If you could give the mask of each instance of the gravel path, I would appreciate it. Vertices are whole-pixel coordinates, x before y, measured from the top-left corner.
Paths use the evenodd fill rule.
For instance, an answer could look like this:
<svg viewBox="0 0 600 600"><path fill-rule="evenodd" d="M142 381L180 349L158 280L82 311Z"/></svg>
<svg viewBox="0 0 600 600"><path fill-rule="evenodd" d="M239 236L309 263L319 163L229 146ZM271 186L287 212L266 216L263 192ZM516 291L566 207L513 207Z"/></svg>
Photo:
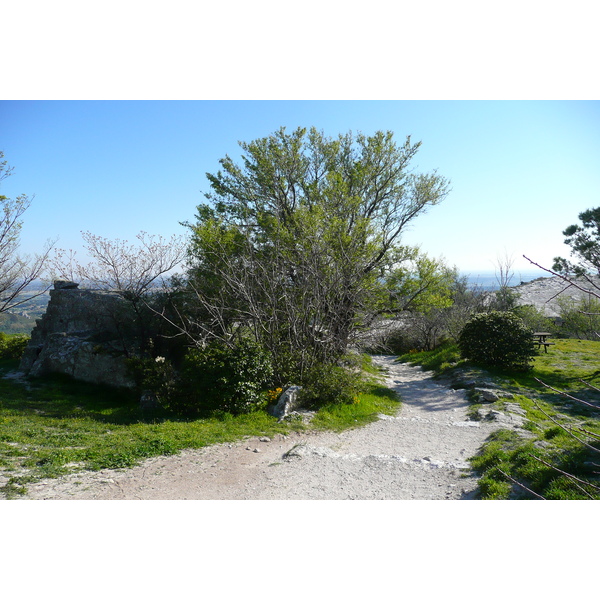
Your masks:
<svg viewBox="0 0 600 600"><path fill-rule="evenodd" d="M360 500L383 499L468 499L473 497L478 480L469 471L468 458L474 455L486 439L500 425L484 421L469 421L466 414L468 403L462 390L452 390L433 381L430 374L417 367L392 362L394 357L377 356L373 362L386 368L386 385L398 391L402 399L402 407L395 417L383 416L374 424L340 433L299 433L271 438L251 438L238 443L217 445L198 450L184 451L175 456L153 458L132 469L82 473L55 480L47 480L28 486L29 492L25 499L241 499L264 500L355 499Z"/></svg>

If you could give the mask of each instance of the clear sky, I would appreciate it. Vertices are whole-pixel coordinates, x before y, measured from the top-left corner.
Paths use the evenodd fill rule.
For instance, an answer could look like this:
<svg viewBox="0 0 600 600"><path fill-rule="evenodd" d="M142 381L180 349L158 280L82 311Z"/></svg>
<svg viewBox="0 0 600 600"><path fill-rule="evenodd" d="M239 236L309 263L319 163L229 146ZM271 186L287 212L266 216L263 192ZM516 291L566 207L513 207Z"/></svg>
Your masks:
<svg viewBox="0 0 600 600"><path fill-rule="evenodd" d="M248 141L272 133L280 127L315 126L331 136L349 130L370 133L380 129L393 131L400 144L408 134L423 144L412 165L424 173L434 169L451 180L452 191L445 201L414 221L403 242L418 245L431 256L442 257L465 273L494 270L500 257L513 256L515 274L532 270L522 255L550 268L553 256L569 254L561 233L585 209L600 205L600 101L119 101L111 101L0 101L0 147L15 173L0 186L2 195L35 194L33 204L24 216L22 251L37 252L47 238L58 238L57 247L83 252L80 231L87 230L104 237L132 240L140 230L165 236L185 232L179 222L191 220L209 185L204 173L218 171L218 160L226 154L239 157L238 140Z"/></svg>

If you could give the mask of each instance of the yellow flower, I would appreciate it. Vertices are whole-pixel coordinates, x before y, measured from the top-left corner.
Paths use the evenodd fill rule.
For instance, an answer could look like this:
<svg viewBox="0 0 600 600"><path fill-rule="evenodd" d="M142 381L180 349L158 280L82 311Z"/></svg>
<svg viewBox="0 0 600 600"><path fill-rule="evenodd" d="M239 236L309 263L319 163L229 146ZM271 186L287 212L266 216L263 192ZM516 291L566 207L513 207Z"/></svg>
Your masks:
<svg viewBox="0 0 600 600"><path fill-rule="evenodd" d="M282 388L279 387L274 390L269 390L267 393L267 397L268 395L269 402L275 402L283 391Z"/></svg>

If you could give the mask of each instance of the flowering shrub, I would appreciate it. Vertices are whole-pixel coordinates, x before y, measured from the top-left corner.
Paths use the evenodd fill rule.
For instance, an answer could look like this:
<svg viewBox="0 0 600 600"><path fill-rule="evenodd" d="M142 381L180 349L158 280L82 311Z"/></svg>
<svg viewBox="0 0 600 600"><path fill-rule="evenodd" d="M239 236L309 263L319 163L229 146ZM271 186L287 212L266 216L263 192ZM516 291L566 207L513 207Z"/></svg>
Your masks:
<svg viewBox="0 0 600 600"><path fill-rule="evenodd" d="M232 348L216 342L203 349L191 349L185 357L179 373L178 393L170 400L170 408L178 412L195 415L204 414L216 411L224 411L234 414L245 413L266 407L269 401L265 393L265 389L271 381L273 373L270 357L258 344L242 339Z"/></svg>
<svg viewBox="0 0 600 600"><path fill-rule="evenodd" d="M133 375L137 385L141 392L151 392L156 395L161 405L166 406L170 403L172 397L177 391L177 375L172 363L165 358L160 356L153 359L149 358L145 359L137 358L128 359L128 366Z"/></svg>

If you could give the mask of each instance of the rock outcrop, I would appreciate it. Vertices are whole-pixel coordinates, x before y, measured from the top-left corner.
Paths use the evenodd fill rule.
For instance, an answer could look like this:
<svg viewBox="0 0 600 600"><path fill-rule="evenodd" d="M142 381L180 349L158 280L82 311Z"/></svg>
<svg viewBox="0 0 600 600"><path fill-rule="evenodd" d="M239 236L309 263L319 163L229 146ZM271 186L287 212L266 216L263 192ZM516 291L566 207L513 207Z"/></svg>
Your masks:
<svg viewBox="0 0 600 600"><path fill-rule="evenodd" d="M588 294L574 286L569 284L559 277L553 276L554 277L541 278L510 288L519 295L517 304L522 305L532 305L544 312L547 317L554 318L558 318L560 314L560 299L570 299L576 301L580 301L588 297ZM591 287L588 282L580 279L574 279L576 283L580 284L582 288L587 289ZM600 287L600 277L593 277L592 281Z"/></svg>
<svg viewBox="0 0 600 600"><path fill-rule="evenodd" d="M125 358L136 351L132 329L135 319L131 304L116 292L80 289L75 282L56 281L45 313L33 329L30 342L24 353L19 369L31 376L39 376L51 373L63 373L83 381L120 387L133 387L134 382L126 367Z"/></svg>
<svg viewBox="0 0 600 600"><path fill-rule="evenodd" d="M287 388L279 397L277 404L270 411L272 415L276 417L281 421L291 412L302 406L302 402L299 396L299 393L302 388L301 386L292 385Z"/></svg>

